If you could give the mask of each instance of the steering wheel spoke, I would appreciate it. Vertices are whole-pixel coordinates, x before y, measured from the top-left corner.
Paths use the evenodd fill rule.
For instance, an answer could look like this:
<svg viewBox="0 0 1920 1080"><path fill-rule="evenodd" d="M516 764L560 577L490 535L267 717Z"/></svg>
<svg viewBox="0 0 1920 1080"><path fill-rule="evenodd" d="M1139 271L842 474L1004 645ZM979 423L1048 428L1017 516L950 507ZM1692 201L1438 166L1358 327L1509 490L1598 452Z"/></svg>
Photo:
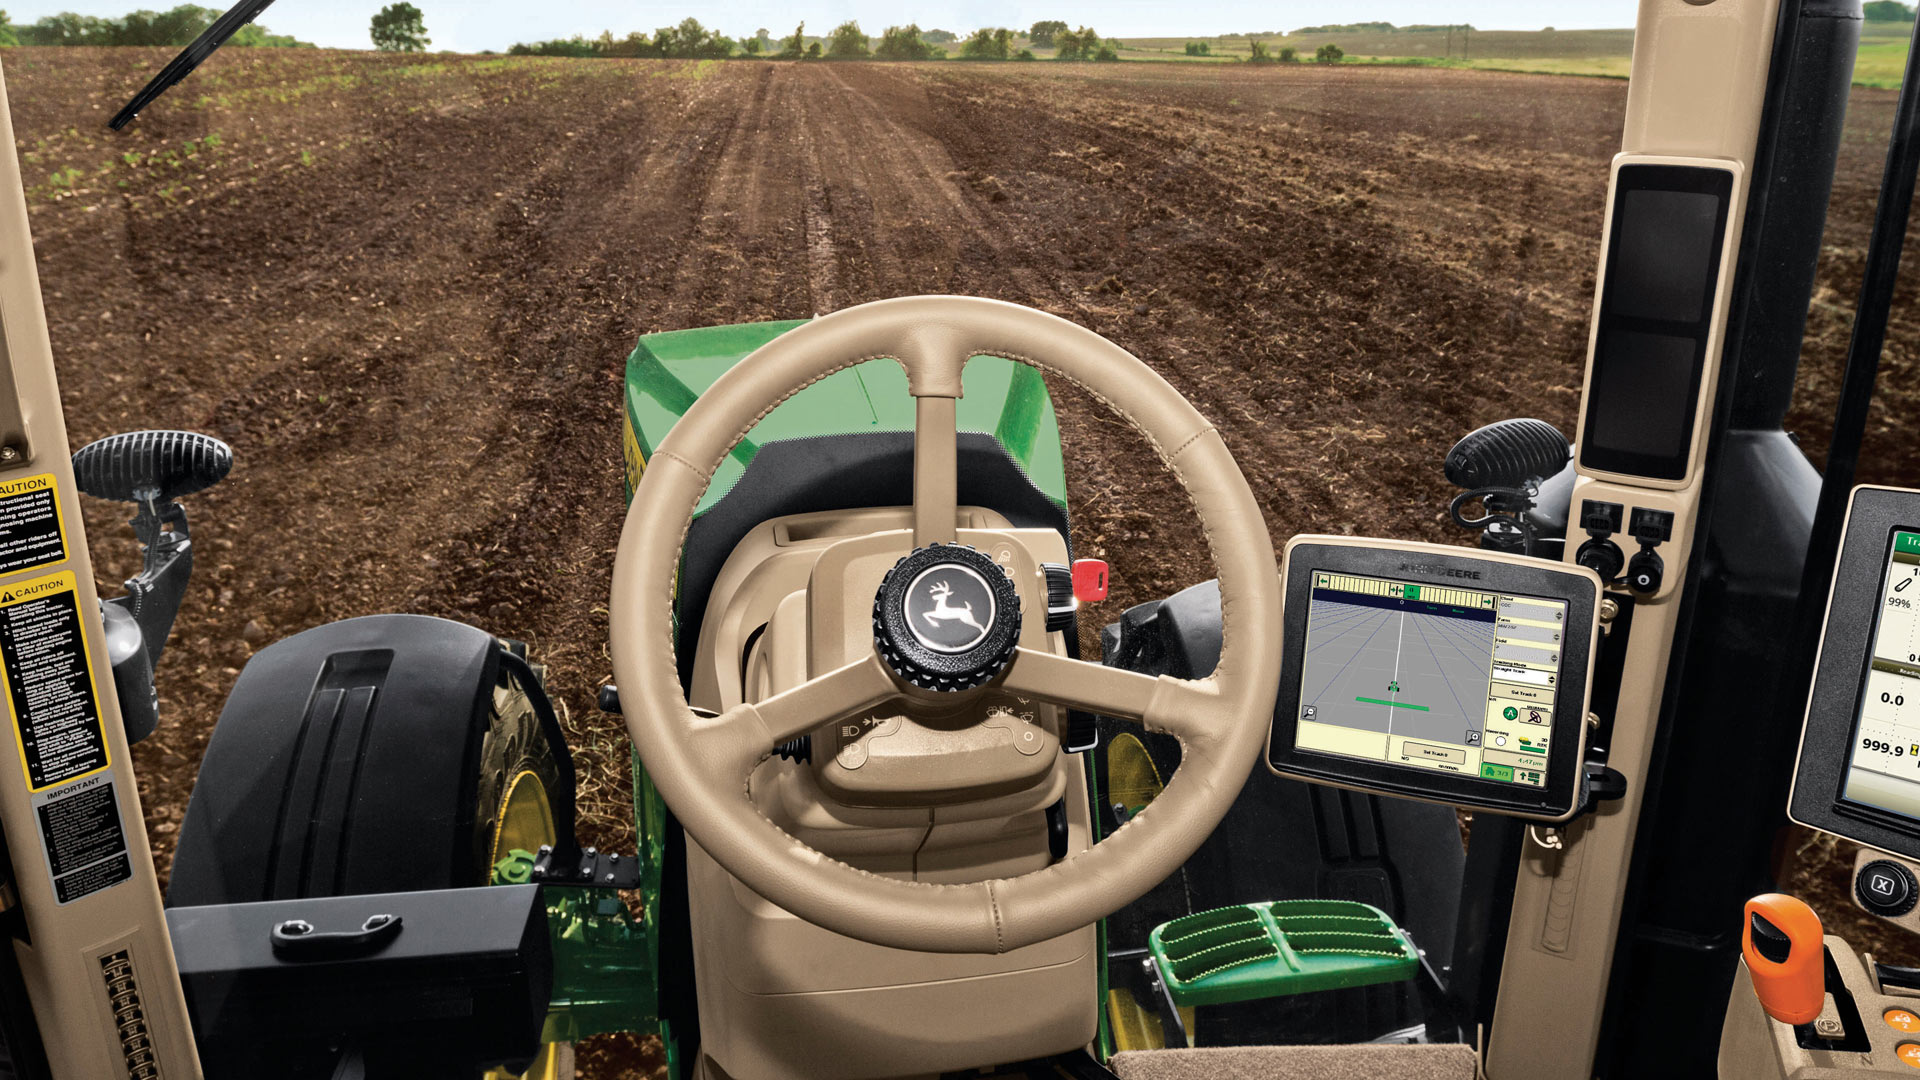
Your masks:
<svg viewBox="0 0 1920 1080"><path fill-rule="evenodd" d="M1185 680L1164 676L1157 677L1064 657L1043 650L1020 648L1009 666L1001 687L1007 691L1064 706L1112 717L1139 721L1150 730L1168 733L1184 738L1204 738L1212 731L1206 720L1217 706L1218 692L1211 680Z"/></svg>
<svg viewBox="0 0 1920 1080"><path fill-rule="evenodd" d="M921 396L916 399L913 489L915 547L955 542L957 523L957 400L951 397Z"/></svg>
<svg viewBox="0 0 1920 1080"><path fill-rule="evenodd" d="M898 693L898 688L876 655L869 655L760 701L739 704L715 717L696 718L695 735L712 746L710 752L743 774L772 748L827 724L879 706Z"/></svg>

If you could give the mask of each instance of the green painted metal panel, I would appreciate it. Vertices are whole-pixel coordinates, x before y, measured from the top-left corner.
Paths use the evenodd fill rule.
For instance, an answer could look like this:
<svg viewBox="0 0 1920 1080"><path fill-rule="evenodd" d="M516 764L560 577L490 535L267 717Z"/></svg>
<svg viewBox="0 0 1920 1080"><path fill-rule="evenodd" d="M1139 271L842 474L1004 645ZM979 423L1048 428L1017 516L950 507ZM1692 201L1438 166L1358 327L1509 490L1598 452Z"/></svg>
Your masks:
<svg viewBox="0 0 1920 1080"><path fill-rule="evenodd" d="M625 389L627 482L630 493L654 448L698 396L743 357L802 322L776 321L650 334L642 337L628 360ZM891 359L867 361L812 384L788 399L755 426L719 470L695 512L704 512L728 491L762 444L779 440L847 433L912 430L914 409L903 369ZM1057 421L1043 377L1028 365L995 357L974 357L963 370L963 395L957 411L960 430L994 435L1042 492L1064 508L1066 504L1064 472Z"/></svg>

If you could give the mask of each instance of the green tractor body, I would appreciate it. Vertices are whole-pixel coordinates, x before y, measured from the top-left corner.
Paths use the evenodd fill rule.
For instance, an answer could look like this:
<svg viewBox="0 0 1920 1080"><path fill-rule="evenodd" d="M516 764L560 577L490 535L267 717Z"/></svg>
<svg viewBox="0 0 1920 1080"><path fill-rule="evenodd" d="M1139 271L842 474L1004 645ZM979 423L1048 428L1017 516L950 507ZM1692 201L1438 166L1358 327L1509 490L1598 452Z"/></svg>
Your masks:
<svg viewBox="0 0 1920 1080"><path fill-rule="evenodd" d="M803 321L760 322L643 335L627 361L623 445L628 495L633 491L654 448L704 390L753 351ZM728 493L762 447L771 442L830 435L912 431L915 412L903 369L889 358L858 363L809 385L773 409L739 443L702 498L695 516L706 512ZM1059 432L1051 398L1042 377L1031 366L995 357L975 357L965 366L964 395L958 406L959 431L992 435L1039 490L1064 511L1066 504L1065 479Z"/></svg>

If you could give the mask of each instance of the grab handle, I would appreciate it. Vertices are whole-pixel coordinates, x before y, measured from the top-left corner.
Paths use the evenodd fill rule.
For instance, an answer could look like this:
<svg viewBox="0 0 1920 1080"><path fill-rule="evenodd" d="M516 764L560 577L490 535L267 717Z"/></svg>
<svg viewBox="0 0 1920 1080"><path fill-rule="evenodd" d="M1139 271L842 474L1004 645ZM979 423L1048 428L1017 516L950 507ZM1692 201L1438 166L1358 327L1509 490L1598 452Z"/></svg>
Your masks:
<svg viewBox="0 0 1920 1080"><path fill-rule="evenodd" d="M272 928L272 948L279 957L290 962L302 962L351 958L366 955L383 949L398 936L402 928L402 919L399 915L376 914L367 918L359 930L320 932L310 923L301 919L284 920Z"/></svg>

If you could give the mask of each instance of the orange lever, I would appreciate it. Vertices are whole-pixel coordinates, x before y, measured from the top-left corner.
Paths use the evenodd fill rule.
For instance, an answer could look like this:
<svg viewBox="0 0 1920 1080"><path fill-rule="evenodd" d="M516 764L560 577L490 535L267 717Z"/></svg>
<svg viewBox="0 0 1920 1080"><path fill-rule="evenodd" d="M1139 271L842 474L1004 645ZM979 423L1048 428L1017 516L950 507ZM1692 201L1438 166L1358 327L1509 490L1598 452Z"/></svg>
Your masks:
<svg viewBox="0 0 1920 1080"><path fill-rule="evenodd" d="M1821 1013L1825 998L1825 972L1823 932L1819 917L1805 902L1785 894L1771 893L1751 898L1746 904L1742 947L1756 993L1765 1011L1777 1021L1798 1025L1812 1022Z"/></svg>

